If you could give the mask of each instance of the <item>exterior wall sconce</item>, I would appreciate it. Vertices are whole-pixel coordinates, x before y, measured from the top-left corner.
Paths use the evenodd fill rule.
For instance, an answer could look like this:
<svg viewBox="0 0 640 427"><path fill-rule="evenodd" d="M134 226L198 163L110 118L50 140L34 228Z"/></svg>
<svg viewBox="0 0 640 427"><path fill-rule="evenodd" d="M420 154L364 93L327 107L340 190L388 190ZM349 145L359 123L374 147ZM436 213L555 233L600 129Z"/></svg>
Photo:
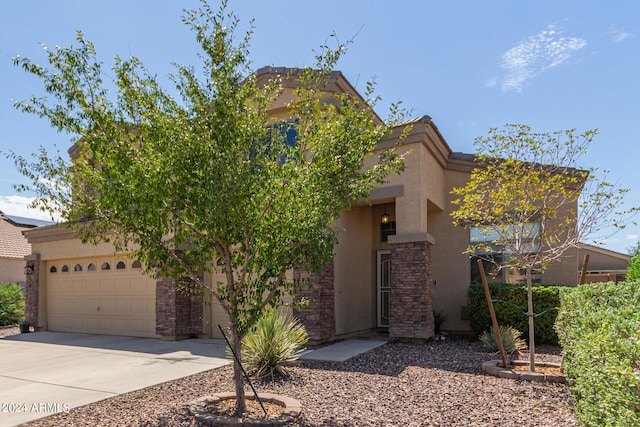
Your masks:
<svg viewBox="0 0 640 427"><path fill-rule="evenodd" d="M386 212L386 206L385 204L385 208L384 212L381 217L381 222L382 224L386 224L389 223L390 219L390 215Z"/></svg>
<svg viewBox="0 0 640 427"><path fill-rule="evenodd" d="M24 267L24 274L28 276L33 274L34 270L34 264L29 264Z"/></svg>

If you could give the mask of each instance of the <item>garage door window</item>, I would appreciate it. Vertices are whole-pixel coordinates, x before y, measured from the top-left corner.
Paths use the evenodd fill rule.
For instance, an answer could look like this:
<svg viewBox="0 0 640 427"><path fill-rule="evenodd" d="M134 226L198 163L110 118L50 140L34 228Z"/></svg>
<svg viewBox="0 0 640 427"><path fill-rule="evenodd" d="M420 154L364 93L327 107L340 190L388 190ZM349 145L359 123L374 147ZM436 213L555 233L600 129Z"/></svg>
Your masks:
<svg viewBox="0 0 640 427"><path fill-rule="evenodd" d="M81 272L83 269L81 265L80 264L76 264L74 268L74 271L77 272Z"/></svg>
<svg viewBox="0 0 640 427"><path fill-rule="evenodd" d="M101 267L102 270L110 270L111 268L109 263L108 262L104 262Z"/></svg>
<svg viewBox="0 0 640 427"><path fill-rule="evenodd" d="M116 266L116 269L121 270L121 269L125 269L126 267L125 263L123 261L119 261Z"/></svg>
<svg viewBox="0 0 640 427"><path fill-rule="evenodd" d="M90 263L87 268L88 271L95 271L96 269L96 268L95 264L91 263ZM76 271L78 271L77 269Z"/></svg>
<svg viewBox="0 0 640 427"><path fill-rule="evenodd" d="M69 268L68 265L63 265L62 269L60 270L64 273L69 272Z"/></svg>

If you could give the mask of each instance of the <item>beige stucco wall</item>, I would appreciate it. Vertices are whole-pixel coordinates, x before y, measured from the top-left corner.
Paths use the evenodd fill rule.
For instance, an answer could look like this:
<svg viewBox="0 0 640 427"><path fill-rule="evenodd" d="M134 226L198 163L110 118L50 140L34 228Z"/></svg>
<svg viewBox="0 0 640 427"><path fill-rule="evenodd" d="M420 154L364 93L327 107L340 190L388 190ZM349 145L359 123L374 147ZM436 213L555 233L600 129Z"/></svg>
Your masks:
<svg viewBox="0 0 640 427"><path fill-rule="evenodd" d="M216 338L222 338L222 335L219 330L219 324L225 327L228 325L228 317L219 302L214 298L210 298L210 310L206 310L209 317L205 319L204 329L209 331L209 335ZM210 286L214 287L219 282L226 283L226 276L220 272L217 273L205 275L205 282Z"/></svg>
<svg viewBox="0 0 640 427"><path fill-rule="evenodd" d="M334 270L336 334L341 335L368 329L374 327L376 312L375 282L371 274L375 271L375 257L372 245L372 209L368 207L355 207L348 211L344 212L336 223L336 227L344 229L338 236L339 243L335 246Z"/></svg>
<svg viewBox="0 0 640 427"><path fill-rule="evenodd" d="M0 283L24 283L25 279L24 268L26 264L25 260L20 259L10 258L0 258Z"/></svg>
<svg viewBox="0 0 640 427"><path fill-rule="evenodd" d="M467 290L470 283L470 265L469 256L465 253L469 240L469 232L461 227L454 227L450 214L454 207L451 203L454 197L448 193L453 187L463 186L469 179L468 173L449 170L444 172L445 182L442 188L443 197L446 201L442 211L435 211L429 215L429 233L435 237L435 244L432 248L432 273L434 282L433 291L433 302L434 310L443 312L447 318L443 325L443 329L451 331L470 331L469 321L464 319L462 314L466 303Z"/></svg>
<svg viewBox="0 0 640 427"><path fill-rule="evenodd" d="M222 306L215 297L211 295L207 297L207 302L205 305L203 322L204 326L205 335L214 338L223 338L218 325L220 325L225 329L229 324L229 318ZM206 273L204 279L207 286L216 289L219 283L226 283L226 277L220 270L213 273ZM290 295L283 298L284 305L280 308L282 312L288 315L292 315L292 308L288 305L293 299ZM293 275L290 270L286 275L287 280L292 280Z"/></svg>
<svg viewBox="0 0 640 427"><path fill-rule="evenodd" d="M558 260L551 263L541 276L541 283L544 285L577 285L578 257L578 249L574 247L567 250ZM559 210L559 221L563 221L566 215L570 215L578 211L577 202L572 203Z"/></svg>

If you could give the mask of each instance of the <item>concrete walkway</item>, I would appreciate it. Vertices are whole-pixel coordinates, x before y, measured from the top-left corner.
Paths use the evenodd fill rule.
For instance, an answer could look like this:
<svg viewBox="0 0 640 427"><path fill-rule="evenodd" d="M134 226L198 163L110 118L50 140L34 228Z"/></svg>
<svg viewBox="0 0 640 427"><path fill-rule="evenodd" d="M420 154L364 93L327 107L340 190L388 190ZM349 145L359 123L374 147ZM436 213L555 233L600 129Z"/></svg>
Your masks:
<svg viewBox="0 0 640 427"><path fill-rule="evenodd" d="M0 339L0 427L13 426L117 395L198 373L228 364L225 355L226 344L223 340L203 339L193 339L181 341L163 341L158 339L48 332L38 332L11 336Z"/></svg>
<svg viewBox="0 0 640 427"><path fill-rule="evenodd" d="M388 342L386 341L378 340L356 339L348 339L328 346L307 352L301 356L301 360L315 360L320 361L343 362L351 358L385 344Z"/></svg>

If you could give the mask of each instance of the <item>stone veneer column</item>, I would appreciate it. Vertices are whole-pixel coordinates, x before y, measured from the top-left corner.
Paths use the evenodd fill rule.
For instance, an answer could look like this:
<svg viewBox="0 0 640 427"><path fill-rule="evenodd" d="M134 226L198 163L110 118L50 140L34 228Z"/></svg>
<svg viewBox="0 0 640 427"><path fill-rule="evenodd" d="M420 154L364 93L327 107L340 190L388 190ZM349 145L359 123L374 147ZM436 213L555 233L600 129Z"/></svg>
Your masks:
<svg viewBox="0 0 640 427"><path fill-rule="evenodd" d="M305 327L311 342L318 342L329 341L335 337L335 312L334 289L334 264L333 259L327 263L320 274L309 274L297 271L294 272L294 280L309 280L309 286L306 285L297 291L295 297L296 302L305 299L310 301L308 305L304 308L294 309L293 314Z"/></svg>
<svg viewBox="0 0 640 427"><path fill-rule="evenodd" d="M25 321L32 325L34 328L38 328L39 317L40 279L40 254L32 254L25 256L25 268L28 264L33 266L33 270L30 275L26 275L25 296Z"/></svg>
<svg viewBox="0 0 640 427"><path fill-rule="evenodd" d="M431 261L431 243L424 241L410 242L393 243L391 251L391 280L390 309L390 323L389 334L390 338L413 340L425 340L434 337L434 328L432 290Z"/></svg>
<svg viewBox="0 0 640 427"><path fill-rule="evenodd" d="M162 336L163 339L174 340L186 339L203 333L203 309L202 298L199 296L192 296L184 288L188 286L196 286L191 283L177 286L177 280L166 278L159 278L156 282L156 333Z"/></svg>

